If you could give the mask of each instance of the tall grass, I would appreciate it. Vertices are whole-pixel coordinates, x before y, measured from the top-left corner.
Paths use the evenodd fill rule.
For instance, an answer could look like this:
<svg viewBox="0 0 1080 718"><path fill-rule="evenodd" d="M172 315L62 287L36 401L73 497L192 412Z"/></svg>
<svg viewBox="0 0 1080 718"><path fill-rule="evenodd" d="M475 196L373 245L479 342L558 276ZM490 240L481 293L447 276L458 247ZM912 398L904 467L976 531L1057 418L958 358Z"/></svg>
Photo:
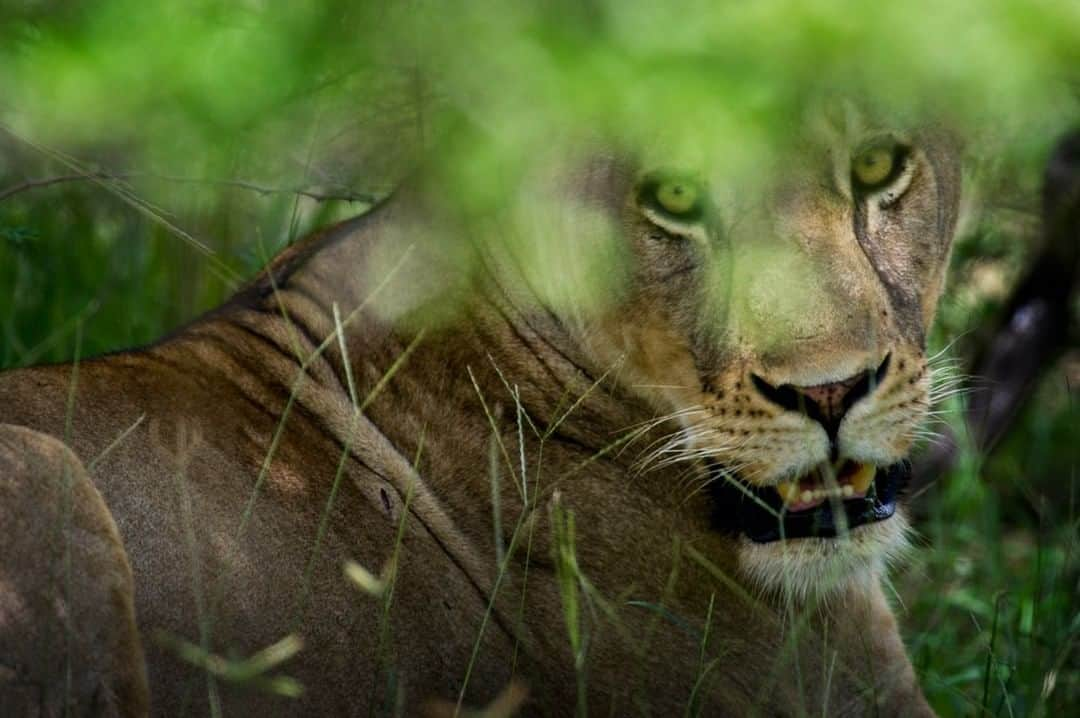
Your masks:
<svg viewBox="0 0 1080 718"><path fill-rule="evenodd" d="M218 303L296 236L363 210L406 162L371 151L388 136L409 138L402 146L425 146L444 124L478 124L495 139L491 157L466 140L450 146L447 184L462 189L465 206L482 210L507 200L497 163L512 166L551 140L549 127L614 129L632 137L665 137L667 148L703 154L735 172L766 163L769 147L790 148L791 117L812 90L860 90L890 109L908 103L938 110L972 135L969 149L989 174L1009 182L982 186L1009 198L1034 196L1045 132L1075 115L1075 97L1062 89L1080 62L1080 15L1070 2L916 2L881 10L854 3L743 2L730 16L693 2L680 14L646 2L557 3L549 15L525 5L480 3L444 25L430 3L382 15L383 4L322 3L319 10L258 10L267 3L206 3L206 16L176 18L166 4L109 0L97 11L24 2L0 27L0 195L8 188L45 178L46 182L0 199L0 369L91 356L152 341ZM918 550L893 579L905 637L929 699L943 715L1066 716L1080 707L1080 563L1077 550L1077 355L1052 367L1007 440L992 457L980 457L964 440L960 396L950 399L941 418L961 441L957 464L916 499ZM1026 260L1025 212L995 226L980 226L960 244L934 344L964 357ZM537 432L510 385L505 386L519 431L518 446L503 444L493 397L480 397L492 418L491 479L519 485L522 522L498 532L497 589L515 548L532 551L531 523L547 432ZM289 638L244 661L215 657L207 645L175 644L175 649L216 681L253 680L287 695L299 689L283 677L267 676L298 647ZM573 516L557 512L560 581L568 640L575 658L588 648L581 611L605 609L574 562ZM378 575L355 565L348 574L383 608L379 639L391 696L395 693L388 620L395 574L392 563ZM987 116L1029 129L1003 142L981 124ZM707 633L702 637L699 688L721 667L706 656ZM522 446L530 430L541 447L536 466L528 466ZM311 566L320 550L329 504L312 545ZM424 84L422 70L443 80L442 96ZM171 33L130 33L130 27L172 27ZM604 451L619 451L638 435L631 431ZM358 414L365 402L350 384L350 402ZM463 31L479 51L458 52ZM566 397L564 418L585 398ZM311 195L350 196L356 200L317 201ZM85 179L50 183L49 178L74 174ZM391 77L381 71L393 64L407 71ZM75 158L81 148L102 166ZM467 686L472 664L461 668Z"/></svg>
<svg viewBox="0 0 1080 718"><path fill-rule="evenodd" d="M942 715L1065 716L1079 705L1080 573L1075 434L1080 415L1075 396L1076 358L1072 355L1048 370L1041 387L1001 448L990 458L980 457L965 444L959 397L952 397L943 418L960 440L960 457L953 469L916 498L918 550L893 578L904 635L926 694ZM0 352L3 367L89 355L150 341L220 300L229 291L186 246L161 233L155 225L122 209L112 212L101 188L69 186L42 190L50 194L0 209L6 238L0 244L0 322L7 337ZM970 287L972 264L995 254L976 251L985 237L961 241L935 344L943 347L968 334L993 311L994 297L982 297ZM287 641L245 661L216 657L201 646L179 643L175 648L218 680L258 679L269 689L291 695L300 689L284 677L266 675L297 648ZM587 641L577 617L590 599L573 562L573 516L560 513L560 572L569 641L576 656ZM508 468L526 506L530 506L530 471L517 446L493 444L497 466ZM246 200L283 224L259 253L268 252L289 238L291 212L279 196ZM214 248L245 274L259 263L240 249L247 232L223 232ZM338 207L316 208L300 224L301 228L348 211L347 202ZM506 386L522 432L535 430L513 398L514 387ZM528 527L524 522L512 531L513 541L529 543ZM706 683L716 664L703 659L699 683ZM567 414L581 397L567 397ZM192 271L175 272L176 260ZM1022 259L998 256L1006 264ZM392 587L380 599L390 602ZM392 584L393 570L383 575ZM504 546L504 557L516 548Z"/></svg>

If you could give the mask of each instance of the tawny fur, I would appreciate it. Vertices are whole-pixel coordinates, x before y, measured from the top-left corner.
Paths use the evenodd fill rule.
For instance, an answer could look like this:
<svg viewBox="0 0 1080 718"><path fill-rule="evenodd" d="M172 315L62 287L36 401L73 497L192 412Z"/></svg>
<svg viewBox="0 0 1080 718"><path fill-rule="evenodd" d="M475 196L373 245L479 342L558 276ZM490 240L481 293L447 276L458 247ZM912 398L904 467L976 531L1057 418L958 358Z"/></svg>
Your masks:
<svg viewBox="0 0 1080 718"><path fill-rule="evenodd" d="M927 406L925 335L940 289L955 219L958 175L950 143L928 132L915 139L917 164L899 210L856 217L851 197L796 174L748 220L719 228L715 244L666 235L633 206L634 163L602 158L574 171L567 199L609 218L619 242L616 290L586 308L558 304L567 293L487 234L499 225L463 225L438 204L439 188L417 183L365 217L341 224L292 248L230 302L153 346L70 366L31 368L0 376L0 420L67 441L104 501L82 480L78 511L115 523L130 561L153 713L205 714L215 700L228 715L415 713L431 699L486 706L516 679L528 685L527 715L572 715L577 683L556 567L555 513L574 513L587 701L596 713L676 715L693 699L703 715L928 715L880 583L882 564L901 543L903 518L858 529L847 539L758 546L713 530L701 458L714 457L757 486L796 476L829 457L821 426L754 393L750 371L775 384L811 385L839 380L893 357L887 381L845 418L839 438L852 458L883 465L904 457ZM167 647L180 638L221 655L250 655L291 632L303 637L302 653L280 669L305 685L303 697L291 700L209 678ZM75 666L77 675L130 683L120 714L142 714L139 650L129 641L97 646L108 655ZM104 607L93 589L71 596L125 630L124 550L107 542L91 551L120 592ZM15 572L15 586L56 568L2 522L0 577ZM55 512L28 489L41 472L10 468L2 481L21 498L19 513L48 523ZM390 606L357 590L342 573L349 559L394 581ZM0 646L0 666L31 663L33 648ZM58 619L37 608L13 628L28 633ZM553 218L549 234L580 248L595 238L569 234ZM94 643L98 626L74 623L76 638ZM14 594L0 583L0 607Z"/></svg>

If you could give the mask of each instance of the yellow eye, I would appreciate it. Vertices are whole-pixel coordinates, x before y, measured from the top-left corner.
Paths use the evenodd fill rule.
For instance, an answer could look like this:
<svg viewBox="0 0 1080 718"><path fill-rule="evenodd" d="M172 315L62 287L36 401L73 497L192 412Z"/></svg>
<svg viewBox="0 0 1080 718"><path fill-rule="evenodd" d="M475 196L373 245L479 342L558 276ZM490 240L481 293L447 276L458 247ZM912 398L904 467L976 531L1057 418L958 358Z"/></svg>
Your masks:
<svg viewBox="0 0 1080 718"><path fill-rule="evenodd" d="M674 215L681 215L689 213L697 207L701 193L700 188L694 183L684 180L671 180L660 183L657 187L655 193L656 202L667 212Z"/></svg>
<svg viewBox="0 0 1080 718"><path fill-rule="evenodd" d="M852 175L859 187L872 189L882 185L893 175L896 164L896 154L893 146L876 146L863 151L854 158L852 165Z"/></svg>

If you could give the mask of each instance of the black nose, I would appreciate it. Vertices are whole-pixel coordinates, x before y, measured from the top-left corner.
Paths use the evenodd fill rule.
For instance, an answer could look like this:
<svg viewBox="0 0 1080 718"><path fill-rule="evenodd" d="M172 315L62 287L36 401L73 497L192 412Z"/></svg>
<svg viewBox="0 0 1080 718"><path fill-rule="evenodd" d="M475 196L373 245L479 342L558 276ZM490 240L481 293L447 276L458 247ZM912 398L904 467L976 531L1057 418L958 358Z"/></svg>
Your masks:
<svg viewBox="0 0 1080 718"><path fill-rule="evenodd" d="M825 429L830 441L835 460L837 434L841 421L849 409L860 399L868 394L883 381L888 368L889 355L875 371L867 370L841 381L812 386L799 386L788 384L773 386L756 375L752 375L752 382L760 394L770 401L788 410L797 411L819 422Z"/></svg>

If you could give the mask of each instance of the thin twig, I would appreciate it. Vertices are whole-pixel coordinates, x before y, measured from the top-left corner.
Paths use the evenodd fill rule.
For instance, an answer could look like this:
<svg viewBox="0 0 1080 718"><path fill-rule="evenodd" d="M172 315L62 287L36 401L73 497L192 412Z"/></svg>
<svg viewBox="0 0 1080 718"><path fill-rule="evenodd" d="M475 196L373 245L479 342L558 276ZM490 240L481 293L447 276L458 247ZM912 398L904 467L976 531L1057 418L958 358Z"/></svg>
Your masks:
<svg viewBox="0 0 1080 718"><path fill-rule="evenodd" d="M227 179L206 179L144 173L121 173L92 172L86 173L62 175L27 181L0 191L0 202L24 192L63 183L91 180L116 180L147 179L167 182L232 187L253 191L263 195L274 194L291 194L306 197L319 202L330 201L340 201L374 203L375 199L374 195L363 193L323 193L301 188L284 188L264 186L250 181Z"/></svg>

